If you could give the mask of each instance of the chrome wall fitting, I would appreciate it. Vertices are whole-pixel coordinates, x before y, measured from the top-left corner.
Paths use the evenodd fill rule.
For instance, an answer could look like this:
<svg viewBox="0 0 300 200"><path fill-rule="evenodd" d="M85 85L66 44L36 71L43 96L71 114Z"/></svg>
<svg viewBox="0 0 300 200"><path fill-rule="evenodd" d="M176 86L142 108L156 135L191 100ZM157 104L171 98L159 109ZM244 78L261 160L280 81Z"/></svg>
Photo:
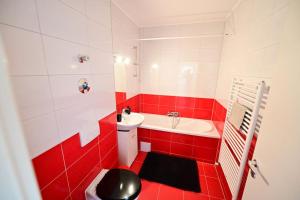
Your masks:
<svg viewBox="0 0 300 200"><path fill-rule="evenodd" d="M82 63L86 62L90 60L89 56L85 55L79 55L78 58L80 63Z"/></svg>
<svg viewBox="0 0 300 200"><path fill-rule="evenodd" d="M78 83L79 84L79 88L78 86L80 92L84 94L88 93L90 91L90 87L88 83L87 79L83 78L81 79L80 79Z"/></svg>

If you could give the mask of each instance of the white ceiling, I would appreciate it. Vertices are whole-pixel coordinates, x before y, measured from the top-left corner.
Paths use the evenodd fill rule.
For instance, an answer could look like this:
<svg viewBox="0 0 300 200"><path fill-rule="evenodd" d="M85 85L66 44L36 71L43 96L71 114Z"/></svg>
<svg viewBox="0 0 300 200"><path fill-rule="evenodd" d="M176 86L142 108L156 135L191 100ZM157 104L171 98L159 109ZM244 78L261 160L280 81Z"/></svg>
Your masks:
<svg viewBox="0 0 300 200"><path fill-rule="evenodd" d="M132 20L140 27L165 25L180 24L211 21L217 21L224 20L227 15L238 0L113 0L116 6L117 6Z"/></svg>

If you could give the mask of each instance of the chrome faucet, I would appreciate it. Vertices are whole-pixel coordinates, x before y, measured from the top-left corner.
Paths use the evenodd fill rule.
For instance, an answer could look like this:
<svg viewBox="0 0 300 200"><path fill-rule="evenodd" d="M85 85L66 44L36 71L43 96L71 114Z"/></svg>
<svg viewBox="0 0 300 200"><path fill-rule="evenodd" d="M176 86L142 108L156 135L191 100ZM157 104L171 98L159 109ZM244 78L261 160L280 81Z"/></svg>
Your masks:
<svg viewBox="0 0 300 200"><path fill-rule="evenodd" d="M180 120L179 115L180 117L180 113L178 112L168 112L167 115L168 117L172 117L172 129L175 129L177 126Z"/></svg>
<svg viewBox="0 0 300 200"><path fill-rule="evenodd" d="M168 111L167 116L172 117L179 117L180 115L180 113L178 112L169 112Z"/></svg>

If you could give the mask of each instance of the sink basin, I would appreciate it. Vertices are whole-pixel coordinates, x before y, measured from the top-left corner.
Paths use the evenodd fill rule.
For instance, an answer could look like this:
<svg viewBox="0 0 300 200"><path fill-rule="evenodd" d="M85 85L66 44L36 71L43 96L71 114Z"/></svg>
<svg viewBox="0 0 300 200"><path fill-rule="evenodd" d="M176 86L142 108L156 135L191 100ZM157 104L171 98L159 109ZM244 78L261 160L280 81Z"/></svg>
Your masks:
<svg viewBox="0 0 300 200"><path fill-rule="evenodd" d="M127 115L128 114L123 114L122 116L122 120L121 122L117 122L117 126L118 130L127 131L129 131L138 127L142 124L144 120L144 116L141 114L132 112L131 114Z"/></svg>

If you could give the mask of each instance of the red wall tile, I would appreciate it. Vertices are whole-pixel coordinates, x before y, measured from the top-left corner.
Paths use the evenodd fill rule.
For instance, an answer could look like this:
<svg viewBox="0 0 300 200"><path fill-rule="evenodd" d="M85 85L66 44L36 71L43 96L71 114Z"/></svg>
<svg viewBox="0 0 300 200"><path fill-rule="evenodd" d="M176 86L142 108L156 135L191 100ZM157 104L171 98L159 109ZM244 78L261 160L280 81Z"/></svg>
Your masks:
<svg viewBox="0 0 300 200"><path fill-rule="evenodd" d="M151 139L156 139L170 142L172 133L161 131L154 130L150 130L150 135Z"/></svg>
<svg viewBox="0 0 300 200"><path fill-rule="evenodd" d="M116 92L115 95L116 101L116 105L118 105L125 102L126 100L126 92Z"/></svg>
<svg viewBox="0 0 300 200"><path fill-rule="evenodd" d="M41 191L41 193L43 200L65 199L66 198L69 196L69 190L66 173L63 173L46 187Z"/></svg>
<svg viewBox="0 0 300 200"><path fill-rule="evenodd" d="M212 112L214 103L214 99L208 98L181 97L179 96L156 95L153 94L140 94L140 111L146 113L165 115L169 112L174 111L180 112L180 116L190 118L195 118L202 119L211 120L212 116Z"/></svg>
<svg viewBox="0 0 300 200"><path fill-rule="evenodd" d="M193 146L193 157L198 160L204 162L206 162L214 164L216 161L216 157L217 149L204 148L195 146Z"/></svg>
<svg viewBox="0 0 300 200"><path fill-rule="evenodd" d="M181 134L167 132L154 130L143 129L139 128L138 131L138 140L139 144L142 141L151 143L151 149L154 151L160 152L168 154L175 154L181 156L197 159L197 160L211 163L215 163L216 161L218 149L219 139L203 137L193 136Z"/></svg>
<svg viewBox="0 0 300 200"><path fill-rule="evenodd" d="M71 191L73 191L78 185L87 175L100 161L99 154L99 150L97 146L94 147L94 148L83 157L79 160L67 170L68 178Z"/></svg>
<svg viewBox="0 0 300 200"><path fill-rule="evenodd" d="M174 96L168 96L160 95L159 98L159 105L162 106L175 107L175 103L176 97Z"/></svg>
<svg viewBox="0 0 300 200"><path fill-rule="evenodd" d="M109 133L111 134L109 135L101 141L100 142L100 154L101 158L104 158L117 143L117 136L116 132L112 131L114 132Z"/></svg>
<svg viewBox="0 0 300 200"><path fill-rule="evenodd" d="M138 137L145 138L150 138L150 130L148 129L138 128Z"/></svg>
<svg viewBox="0 0 300 200"><path fill-rule="evenodd" d="M101 164L103 168L110 169L117 166L118 164L118 148L116 144L107 155L107 156L102 159Z"/></svg>
<svg viewBox="0 0 300 200"><path fill-rule="evenodd" d="M208 110L194 109L193 118L201 119L210 120L212 116L212 110Z"/></svg>
<svg viewBox="0 0 300 200"><path fill-rule="evenodd" d="M212 120L216 128L220 135L222 135L224 127L225 118L226 118L227 109L220 104L216 99L214 102L214 106L212 114Z"/></svg>
<svg viewBox="0 0 300 200"><path fill-rule="evenodd" d="M32 160L35 170L37 178L40 188L42 188L48 184L56 178L63 172L65 171L65 168L63 159L63 155L61 149L61 145L59 144L46 152L40 155Z"/></svg>
<svg viewBox="0 0 300 200"><path fill-rule="evenodd" d="M143 104L153 104L157 105L159 102L159 95L145 94L143 94L142 103Z"/></svg>
<svg viewBox="0 0 300 200"><path fill-rule="evenodd" d="M183 144L175 143L171 143L171 149L170 153L173 154L179 155L190 158L192 157L193 146L191 145Z"/></svg>
<svg viewBox="0 0 300 200"><path fill-rule="evenodd" d="M176 97L175 106L177 107L181 107L194 108L195 106L196 98L190 97L178 97L180 96Z"/></svg>
<svg viewBox="0 0 300 200"><path fill-rule="evenodd" d="M86 146L82 147L81 148L80 139L79 133L62 142L62 146L65 162L67 168L76 161L80 158L88 151L93 147L98 144L98 139L96 138L88 144Z"/></svg>
<svg viewBox="0 0 300 200"><path fill-rule="evenodd" d="M171 138L171 142L186 144L191 144L192 146L194 142L193 142L194 140L194 136L186 135L182 134L178 134L174 133L175 134L172 134Z"/></svg>
<svg viewBox="0 0 300 200"><path fill-rule="evenodd" d="M151 139L151 150L154 151L162 152L168 154L170 153L170 142L168 141L164 141L155 139Z"/></svg>
<svg viewBox="0 0 300 200"><path fill-rule="evenodd" d="M208 148L217 149L219 141L220 140L215 138L201 137L196 137L195 135L194 140L194 145L200 147Z"/></svg>

